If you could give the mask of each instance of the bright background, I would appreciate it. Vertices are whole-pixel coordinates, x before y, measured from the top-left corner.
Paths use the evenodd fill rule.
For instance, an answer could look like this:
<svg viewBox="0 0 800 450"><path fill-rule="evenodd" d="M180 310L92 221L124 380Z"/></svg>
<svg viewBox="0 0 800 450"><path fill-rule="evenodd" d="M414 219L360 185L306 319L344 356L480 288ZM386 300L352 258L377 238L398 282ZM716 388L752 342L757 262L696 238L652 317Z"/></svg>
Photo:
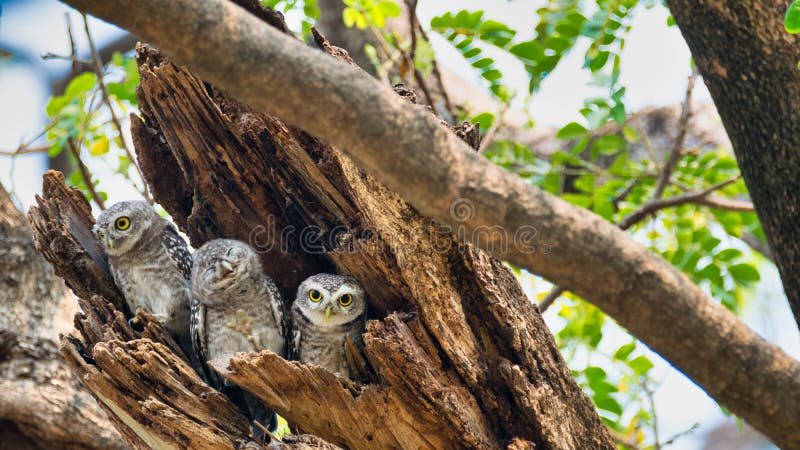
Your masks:
<svg viewBox="0 0 800 450"><path fill-rule="evenodd" d="M88 54L80 15L52 0L0 1L0 47L11 51L15 57L0 61L0 150L12 151L22 142L39 131L46 122L44 107L49 96L51 83L69 73L69 63L62 60L43 61L40 56L45 53L69 54L64 13L70 14L80 55ZM622 84L627 87L626 104L632 112L646 106L670 105L682 101L689 69L690 54L677 28L665 25L668 14L664 8L638 9L622 57ZM734 420L722 414L718 406L690 381L658 357L653 357L662 384L655 397L661 439L687 429L699 421L700 427L691 435L677 440L670 449L729 448L733 447L705 447L707 433L721 426L731 428L736 436ZM579 45L544 82L540 90L527 105L520 99L515 100L514 108L527 110L537 123L559 127L578 118L585 97L603 93L588 85L589 73L582 69L584 48ZM800 358L800 338L774 267L765 263L759 268L762 280L753 290L742 317L747 324L796 358ZM421 22L427 24L433 16L460 9L484 9L487 17L505 22L519 31L521 38L532 36L536 9L545 3L541 1L420 0L418 10ZM40 190L41 174L48 168L45 154L20 156L14 161L0 155L0 182L15 193L20 207L27 208ZM433 44L441 63L470 80L479 83L479 77L450 45L438 36L432 35ZM526 92L528 79L521 66L509 55L489 49L489 53L503 69L505 82L520 92ZM132 198L136 195L124 180L102 167L90 167L102 178L111 202ZM120 36L122 31L101 21L90 20L94 40L100 46ZM705 86L700 83L693 97L697 103L711 101ZM558 326L555 307L544 316L552 326ZM766 442L736 447L752 449L774 448ZM618 339L606 339L610 345L625 343L628 339L621 334ZM538 287L526 285L529 294Z"/></svg>

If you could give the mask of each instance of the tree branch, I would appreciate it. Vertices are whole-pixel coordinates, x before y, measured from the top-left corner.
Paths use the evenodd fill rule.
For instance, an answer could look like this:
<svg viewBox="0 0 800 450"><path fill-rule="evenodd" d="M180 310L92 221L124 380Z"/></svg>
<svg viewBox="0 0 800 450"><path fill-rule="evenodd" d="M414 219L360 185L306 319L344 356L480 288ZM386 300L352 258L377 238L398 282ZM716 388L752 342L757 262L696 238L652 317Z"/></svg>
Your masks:
<svg viewBox="0 0 800 450"><path fill-rule="evenodd" d="M274 114L346 151L359 166L411 202L418 211L442 223L458 226L479 245L499 257L540 274L596 304L704 388L714 398L782 446L800 446L800 431L795 424L800 412L800 364L753 332L725 309L709 300L688 278L619 229L599 217L556 198L512 176L477 154L423 109L409 105L380 83L353 67L334 60L266 26L244 10L222 0L195 1L142 0L134 4L118 0L68 0L71 5L122 26L161 46L175 58L190 65L200 76L256 108ZM453 202L466 199L473 205L470 215L450 215ZM472 234L488 225L500 232L493 236ZM494 247L502 239L517 246ZM547 252L530 244L546 244ZM314 110L309 108L308 99L314 99Z"/></svg>

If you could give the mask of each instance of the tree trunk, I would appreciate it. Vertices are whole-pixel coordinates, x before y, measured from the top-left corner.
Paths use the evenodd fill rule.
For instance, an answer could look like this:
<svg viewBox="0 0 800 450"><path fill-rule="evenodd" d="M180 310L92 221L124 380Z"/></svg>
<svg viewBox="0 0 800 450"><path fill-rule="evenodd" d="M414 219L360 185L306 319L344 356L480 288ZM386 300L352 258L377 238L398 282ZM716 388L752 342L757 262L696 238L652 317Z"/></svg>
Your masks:
<svg viewBox="0 0 800 450"><path fill-rule="evenodd" d="M786 33L783 24L783 18L791 0L770 1L748 0L725 2L710 0L668 0L670 9L687 42L715 102L731 141L745 181L766 235L796 321L800 323L800 243L800 136L797 127L800 117L800 71L797 66L800 56L800 38Z"/></svg>
<svg viewBox="0 0 800 450"><path fill-rule="evenodd" d="M0 316L0 440L2 448L107 449L125 448L124 443L87 390L81 385L57 352L58 334L71 329L72 315L78 310L73 300L64 288L63 281L54 276L52 267L37 253L25 218L15 207L6 191L0 185L0 308L3 312Z"/></svg>

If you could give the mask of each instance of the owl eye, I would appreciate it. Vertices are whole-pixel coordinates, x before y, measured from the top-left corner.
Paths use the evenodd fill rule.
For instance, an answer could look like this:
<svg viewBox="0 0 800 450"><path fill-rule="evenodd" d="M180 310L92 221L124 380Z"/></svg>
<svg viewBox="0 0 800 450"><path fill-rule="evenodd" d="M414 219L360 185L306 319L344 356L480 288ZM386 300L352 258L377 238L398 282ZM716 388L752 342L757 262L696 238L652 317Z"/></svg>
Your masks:
<svg viewBox="0 0 800 450"><path fill-rule="evenodd" d="M104 238L104 233L100 230L98 230L97 233L97 237L101 240L105 239Z"/></svg>
<svg viewBox="0 0 800 450"><path fill-rule="evenodd" d="M313 289L309 291L309 299L313 302L317 302L321 301L322 297L322 293L316 290Z"/></svg>
<svg viewBox="0 0 800 450"><path fill-rule="evenodd" d="M130 219L127 217L123 216L116 219L115 223L115 227L119 230L122 231L127 230L130 226Z"/></svg>
<svg viewBox="0 0 800 450"><path fill-rule="evenodd" d="M354 297L350 294L345 294L341 296L340 296L338 300L339 304L344 307L345 307L349 306L352 302Z"/></svg>

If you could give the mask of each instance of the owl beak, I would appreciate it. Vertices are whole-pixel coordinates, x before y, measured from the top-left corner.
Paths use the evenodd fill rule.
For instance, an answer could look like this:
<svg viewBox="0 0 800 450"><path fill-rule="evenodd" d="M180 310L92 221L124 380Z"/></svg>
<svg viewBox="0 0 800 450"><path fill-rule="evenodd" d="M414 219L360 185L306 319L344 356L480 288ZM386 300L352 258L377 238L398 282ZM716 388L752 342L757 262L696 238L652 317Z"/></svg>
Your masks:
<svg viewBox="0 0 800 450"><path fill-rule="evenodd" d="M108 247L109 248L114 248L116 244L116 240L115 239L110 237L106 237L105 240Z"/></svg>
<svg viewBox="0 0 800 450"><path fill-rule="evenodd" d="M331 306L327 306L325 310L325 316L326 320L329 320L332 312L332 308Z"/></svg>
<svg viewBox="0 0 800 450"><path fill-rule="evenodd" d="M221 260L219 263L218 268L218 272L221 277L225 277L229 275L234 272L234 267L226 260Z"/></svg>

